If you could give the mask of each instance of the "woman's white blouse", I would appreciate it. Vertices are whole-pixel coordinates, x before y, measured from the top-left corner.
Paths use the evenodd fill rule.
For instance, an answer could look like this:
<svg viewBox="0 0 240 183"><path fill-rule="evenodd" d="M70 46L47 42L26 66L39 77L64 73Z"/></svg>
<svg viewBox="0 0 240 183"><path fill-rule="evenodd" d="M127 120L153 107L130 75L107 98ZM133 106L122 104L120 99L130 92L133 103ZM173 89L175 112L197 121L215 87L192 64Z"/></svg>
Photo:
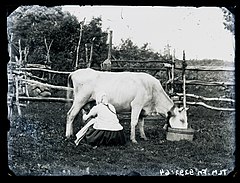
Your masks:
<svg viewBox="0 0 240 183"><path fill-rule="evenodd" d="M87 116L89 117L92 116L96 116L96 118L95 119L91 119L95 121L93 127L94 129L105 130L115 131L122 130L123 128L121 124L120 125L119 120L117 117L115 109L113 105L109 104L109 108L105 105L101 103L92 108Z"/></svg>

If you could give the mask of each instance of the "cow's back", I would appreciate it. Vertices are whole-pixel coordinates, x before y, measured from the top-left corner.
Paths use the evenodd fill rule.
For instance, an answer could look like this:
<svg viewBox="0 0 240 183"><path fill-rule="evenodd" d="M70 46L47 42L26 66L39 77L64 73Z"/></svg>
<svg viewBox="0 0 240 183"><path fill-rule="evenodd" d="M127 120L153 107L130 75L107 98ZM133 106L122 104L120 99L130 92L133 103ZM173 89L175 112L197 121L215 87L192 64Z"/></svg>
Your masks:
<svg viewBox="0 0 240 183"><path fill-rule="evenodd" d="M113 104L118 112L125 111L130 111L131 109L131 104L135 99L135 103L139 103L139 105L145 105L145 103L149 103L151 101L152 97L152 89L155 77L145 73L123 72L101 72L97 79L97 83L96 92L99 91L104 90L107 94L109 98L109 102Z"/></svg>
<svg viewBox="0 0 240 183"><path fill-rule="evenodd" d="M79 69L75 71L70 74L73 82L77 85L81 84L90 83L97 78L98 72L97 72L94 70L90 68L85 68L87 69Z"/></svg>
<svg viewBox="0 0 240 183"><path fill-rule="evenodd" d="M152 102L153 96L153 88L160 83L158 80L152 76L146 73L124 72L118 72L98 71L88 68L86 69L81 69L74 71L71 75L73 82L75 86L73 87L80 87L76 90L79 91L79 95L86 95L90 96L88 100L96 100L96 94L101 91L105 91L109 98L109 102L113 104L118 112L127 111L131 111L131 103L134 101L140 105L142 105L146 107L150 106L151 108L154 103Z"/></svg>

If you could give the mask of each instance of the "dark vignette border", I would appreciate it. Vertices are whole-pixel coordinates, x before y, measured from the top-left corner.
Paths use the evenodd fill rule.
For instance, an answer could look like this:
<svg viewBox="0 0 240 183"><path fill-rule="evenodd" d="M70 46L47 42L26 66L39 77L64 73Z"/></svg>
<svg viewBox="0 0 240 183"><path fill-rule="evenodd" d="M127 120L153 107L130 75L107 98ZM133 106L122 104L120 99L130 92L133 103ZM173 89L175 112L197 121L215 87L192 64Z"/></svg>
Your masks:
<svg viewBox="0 0 240 183"><path fill-rule="evenodd" d="M236 73L235 71L236 85L235 89L236 95L236 150L235 154L236 158L236 165L235 170L228 175L228 177L240 177L239 168L239 145L238 143L239 139L238 135L239 129L239 112L238 103L239 98L237 94L239 93L238 78L238 70L240 62L239 59L239 50L238 45L239 31L239 4L237 0L208 1L207 2L202 0L197 1L175 0L161 1L161 2L153 0L155 1L150 0L146 1L130 1L120 0L122 1L115 0L114 3L112 1L100 0L79 0L81 1L73 0L69 1L65 0L51 1L48 2L35 0L31 1L27 0L23 0L17 1L9 0L0 6L0 21L1 29L0 43L1 47L0 52L0 79L1 85L0 92L1 90L0 101L0 176L15 176L14 172L9 169L8 162L8 141L7 143L8 132L10 128L10 122L7 118L8 113L7 104L7 90L8 85L7 70L7 64L9 60L8 50L7 29L7 16L11 14L18 6L23 5L31 5L35 4L47 6L52 6L69 4L78 5L117 5L138 6L142 6L146 5L151 6L192 6L196 7L205 6L212 6L225 7L229 9L235 16L235 38L236 42L235 57L235 63Z"/></svg>

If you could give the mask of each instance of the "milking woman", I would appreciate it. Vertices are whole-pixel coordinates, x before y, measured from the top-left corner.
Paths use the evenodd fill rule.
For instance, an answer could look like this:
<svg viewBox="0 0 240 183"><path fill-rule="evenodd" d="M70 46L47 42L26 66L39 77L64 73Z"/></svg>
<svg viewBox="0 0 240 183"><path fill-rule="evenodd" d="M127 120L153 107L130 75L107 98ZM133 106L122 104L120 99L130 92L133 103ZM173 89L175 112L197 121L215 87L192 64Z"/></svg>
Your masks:
<svg viewBox="0 0 240 183"><path fill-rule="evenodd" d="M88 114L84 114L82 119L86 121L89 120L85 126L76 134L77 139L75 140L75 144L78 145L80 141L80 140L84 139L86 143L91 145L95 147L103 145L107 146L118 145L124 145L126 142L125 136L124 134L123 127L119 122L119 120L117 116L116 111L114 106L108 102L108 100L107 96L105 92L99 92L96 97L96 103L97 105L92 108L89 112Z"/></svg>

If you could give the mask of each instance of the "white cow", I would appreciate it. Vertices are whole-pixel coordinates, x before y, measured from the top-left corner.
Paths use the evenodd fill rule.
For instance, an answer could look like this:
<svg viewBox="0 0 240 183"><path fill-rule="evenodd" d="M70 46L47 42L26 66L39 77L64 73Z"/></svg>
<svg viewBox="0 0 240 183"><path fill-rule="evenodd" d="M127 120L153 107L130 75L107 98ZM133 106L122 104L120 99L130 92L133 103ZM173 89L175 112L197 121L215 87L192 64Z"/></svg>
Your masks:
<svg viewBox="0 0 240 183"><path fill-rule="evenodd" d="M170 118L169 119L170 125L174 128L175 123L178 128L187 128L186 110L178 108L165 92L160 83L156 78L146 73L134 72L118 72L98 71L88 68L84 69L79 69L71 73L68 78L68 87L71 79L73 86L73 98L74 96L73 104L67 114L66 133L66 137L69 138L73 133L73 122L76 116L85 104L96 99L96 94L100 91L105 91L109 99L109 102L115 106L117 113L126 112L131 112L131 131L130 138L133 143L137 143L135 136L135 128L139 121L140 137L147 140L144 130L144 117L153 113L158 113Z"/></svg>

